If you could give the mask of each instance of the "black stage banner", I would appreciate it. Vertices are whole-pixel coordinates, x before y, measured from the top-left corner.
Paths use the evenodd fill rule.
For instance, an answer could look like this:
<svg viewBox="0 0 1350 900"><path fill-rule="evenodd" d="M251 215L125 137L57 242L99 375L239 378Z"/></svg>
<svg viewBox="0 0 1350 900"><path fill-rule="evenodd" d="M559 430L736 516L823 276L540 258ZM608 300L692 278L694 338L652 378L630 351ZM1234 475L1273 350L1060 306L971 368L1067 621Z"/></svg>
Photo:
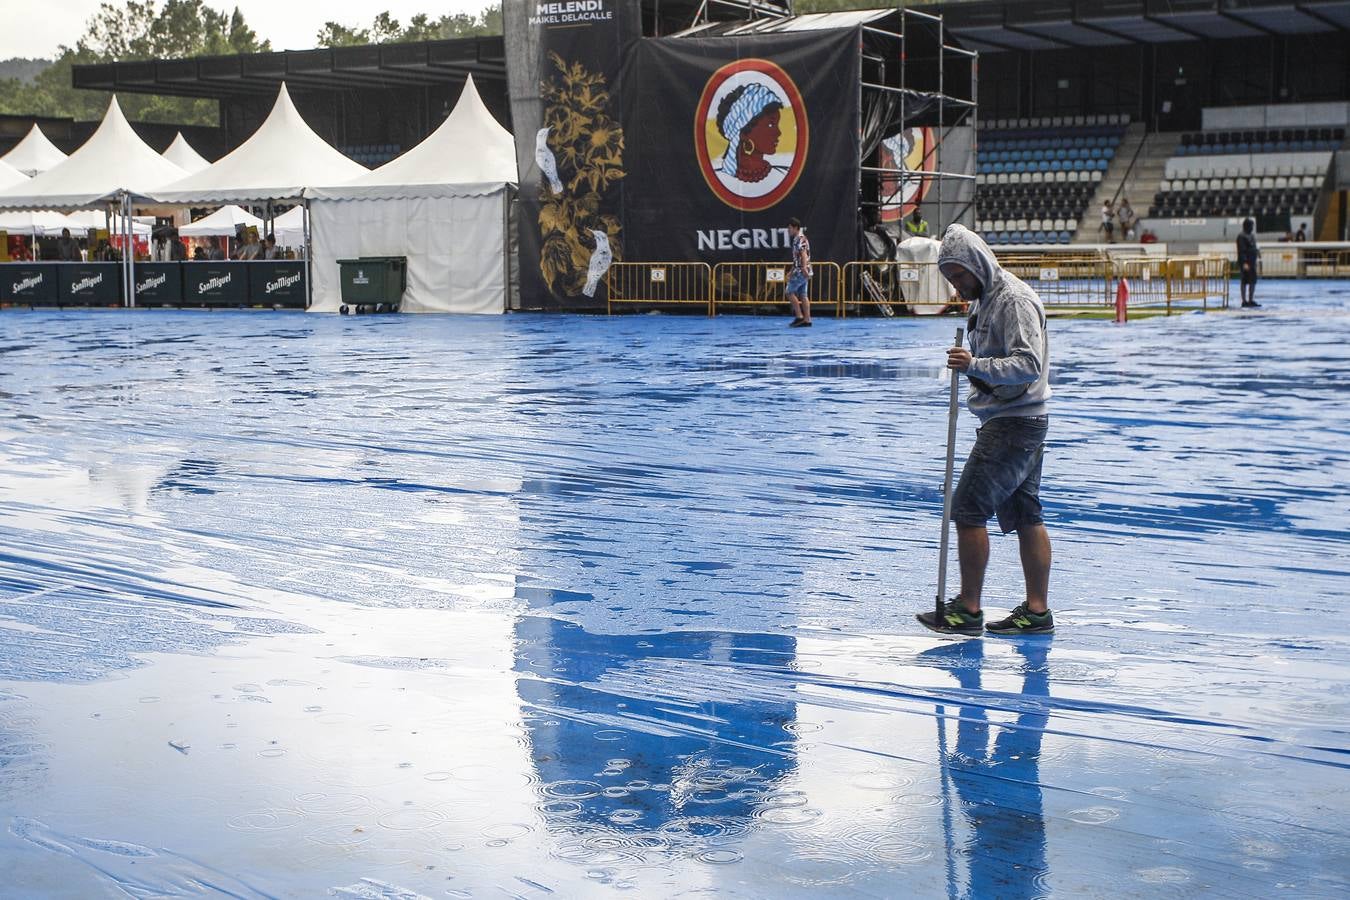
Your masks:
<svg viewBox="0 0 1350 900"><path fill-rule="evenodd" d="M255 305L278 305L289 308L305 308L304 262L295 261L255 261L249 263L250 302Z"/></svg>
<svg viewBox="0 0 1350 900"><path fill-rule="evenodd" d="M600 308L605 304L604 275L611 262L622 259L622 218L626 158L616 80L629 47L640 38L641 10L639 0L503 0L508 82L520 177L518 213L521 305L537 308Z"/></svg>
<svg viewBox="0 0 1350 900"><path fill-rule="evenodd" d="M623 252L628 259L648 261L787 261L790 254L786 223L792 216L803 221L815 260L851 261L855 254L859 181L859 125L860 35L856 29L756 35L739 38L646 38L633 50L623 75L628 184L624 197Z"/></svg>
<svg viewBox="0 0 1350 900"><path fill-rule="evenodd" d="M177 262L159 262L157 263L137 263L134 268L135 294L137 306L143 306L155 304L177 306L183 301L181 264Z"/></svg>
<svg viewBox="0 0 1350 900"><path fill-rule="evenodd" d="M81 263L69 262L59 266L60 301L63 305L104 306L119 305L122 300L123 275L122 264L115 262L103 262Z"/></svg>
<svg viewBox="0 0 1350 900"><path fill-rule="evenodd" d="M31 263L0 263L0 301L19 304L55 304L58 299L58 281L57 266L53 264Z"/></svg>

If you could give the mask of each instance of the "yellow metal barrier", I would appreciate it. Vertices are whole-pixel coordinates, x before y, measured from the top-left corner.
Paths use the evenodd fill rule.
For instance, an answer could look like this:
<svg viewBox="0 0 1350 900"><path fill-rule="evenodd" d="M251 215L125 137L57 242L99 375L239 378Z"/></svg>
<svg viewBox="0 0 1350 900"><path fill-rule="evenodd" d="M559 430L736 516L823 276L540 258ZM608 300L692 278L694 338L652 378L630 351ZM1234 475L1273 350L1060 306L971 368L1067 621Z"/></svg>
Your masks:
<svg viewBox="0 0 1350 900"><path fill-rule="evenodd" d="M614 304L669 305L699 305L705 307L708 315L714 314L711 299L711 269L707 263L647 262L617 262L612 264L606 276L607 292L607 311L612 314Z"/></svg>
<svg viewBox="0 0 1350 900"><path fill-rule="evenodd" d="M998 257L1000 264L1035 289L1046 307L1085 307L1098 308L1110 306L1114 301L1111 260L1103 254L1098 253L1080 254L1011 254Z"/></svg>
<svg viewBox="0 0 1350 900"><path fill-rule="evenodd" d="M791 268L789 263L725 262L716 264L712 274L711 314L715 314L718 306L759 306L787 304L786 287ZM814 310L823 305L837 316L841 310L839 305L841 268L833 262L812 262L813 276L808 282L808 296Z"/></svg>
<svg viewBox="0 0 1350 900"><path fill-rule="evenodd" d="M876 260L846 263L842 271L841 315L847 315L850 307L875 306L885 317L899 313L938 314L950 311L962 311L968 306L956 296L950 285L938 270L936 262L921 262Z"/></svg>
<svg viewBox="0 0 1350 900"><path fill-rule="evenodd" d="M1145 308L1166 307L1168 303L1167 259L1162 257L1115 258L1114 263L1116 279L1127 279L1129 290L1128 306Z"/></svg>
<svg viewBox="0 0 1350 900"><path fill-rule="evenodd" d="M1207 309L1212 298L1224 308L1228 307L1230 278L1227 260L1217 256L1195 256L1191 257L1170 257L1166 260L1167 286L1167 309L1170 314L1174 304L1199 301L1202 308Z"/></svg>

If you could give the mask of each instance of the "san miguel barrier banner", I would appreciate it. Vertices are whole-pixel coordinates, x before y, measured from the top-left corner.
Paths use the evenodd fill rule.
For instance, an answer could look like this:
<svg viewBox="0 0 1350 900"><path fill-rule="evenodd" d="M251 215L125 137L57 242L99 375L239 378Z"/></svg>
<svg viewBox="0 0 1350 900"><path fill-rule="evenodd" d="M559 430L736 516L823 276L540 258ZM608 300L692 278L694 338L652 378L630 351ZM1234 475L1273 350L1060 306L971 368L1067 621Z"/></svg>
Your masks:
<svg viewBox="0 0 1350 900"><path fill-rule="evenodd" d="M504 0L503 9L508 81L520 176L518 214L521 295L526 306L558 308L599 308L604 306L604 275L612 261L623 259L623 199L626 158L616 81L628 48L640 38L641 10L638 0Z"/></svg>
<svg viewBox="0 0 1350 900"><path fill-rule="evenodd" d="M659 261L787 261L790 255L786 221L795 217L804 224L815 260L851 261L855 255L859 182L859 36L855 30L757 35L753 39L673 38L643 40L635 49L623 76L629 188L625 193L624 252L631 259Z"/></svg>

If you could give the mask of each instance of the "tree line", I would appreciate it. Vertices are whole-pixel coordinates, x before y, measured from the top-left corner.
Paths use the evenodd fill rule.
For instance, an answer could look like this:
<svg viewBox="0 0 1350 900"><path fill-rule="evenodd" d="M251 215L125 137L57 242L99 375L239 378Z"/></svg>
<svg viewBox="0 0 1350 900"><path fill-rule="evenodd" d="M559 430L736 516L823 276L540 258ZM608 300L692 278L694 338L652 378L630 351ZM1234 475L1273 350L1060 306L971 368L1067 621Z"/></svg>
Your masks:
<svg viewBox="0 0 1350 900"><path fill-rule="evenodd" d="M271 42L259 38L237 7L229 15L196 0L131 0L123 3L104 2L87 23L85 32L73 46L60 46L55 60L29 79L18 77L0 78L0 113L96 120L103 116L109 101L109 93L72 88L72 67L83 64L270 52ZM415 15L405 25L385 11L376 15L369 26L350 26L328 20L316 34L316 46L325 47L501 34L501 9L499 4L477 14ZM213 126L218 124L218 106L215 100L125 93L118 100L129 120Z"/></svg>

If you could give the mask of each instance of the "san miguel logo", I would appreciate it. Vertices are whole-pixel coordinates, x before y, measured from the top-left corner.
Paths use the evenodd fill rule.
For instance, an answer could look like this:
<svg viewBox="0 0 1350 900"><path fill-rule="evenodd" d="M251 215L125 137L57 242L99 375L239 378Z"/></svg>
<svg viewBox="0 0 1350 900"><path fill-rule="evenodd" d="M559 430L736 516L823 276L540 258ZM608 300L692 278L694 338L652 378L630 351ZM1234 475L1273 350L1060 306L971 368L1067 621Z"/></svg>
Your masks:
<svg viewBox="0 0 1350 900"><path fill-rule="evenodd" d="M809 131L807 112L801 94L788 74L776 64L762 59L741 59L719 68L710 78L703 91L695 117L694 140L700 169L709 187L720 200L739 211L754 212L768 209L784 199L798 182L807 158Z"/></svg>
<svg viewBox="0 0 1350 900"><path fill-rule="evenodd" d="M886 222L897 222L908 216L916 206L922 203L933 180L918 173L932 172L935 168L936 135L933 129L926 127L911 127L884 139L880 151L880 167L889 170L902 170L906 175L886 174L881 181L882 196L881 219Z"/></svg>

